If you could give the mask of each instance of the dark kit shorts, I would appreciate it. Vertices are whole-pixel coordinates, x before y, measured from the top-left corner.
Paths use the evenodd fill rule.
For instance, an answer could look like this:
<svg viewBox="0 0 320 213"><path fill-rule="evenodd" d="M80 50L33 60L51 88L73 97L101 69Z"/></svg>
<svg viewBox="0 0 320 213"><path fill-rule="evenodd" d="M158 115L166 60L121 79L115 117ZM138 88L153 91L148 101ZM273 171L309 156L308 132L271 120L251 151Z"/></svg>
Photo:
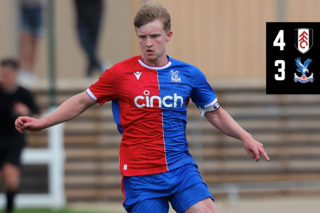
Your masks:
<svg viewBox="0 0 320 213"><path fill-rule="evenodd" d="M4 164L9 163L19 167L21 166L21 153L25 145L25 136L22 134L16 134L18 135L6 136L0 136L0 171L4 165Z"/></svg>

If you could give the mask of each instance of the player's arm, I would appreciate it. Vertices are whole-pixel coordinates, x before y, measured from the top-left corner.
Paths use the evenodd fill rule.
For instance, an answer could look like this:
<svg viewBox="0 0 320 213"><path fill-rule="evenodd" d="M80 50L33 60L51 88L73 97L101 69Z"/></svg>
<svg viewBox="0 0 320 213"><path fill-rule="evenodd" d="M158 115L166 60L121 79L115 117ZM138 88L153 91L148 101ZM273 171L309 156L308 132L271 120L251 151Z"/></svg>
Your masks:
<svg viewBox="0 0 320 213"><path fill-rule="evenodd" d="M49 115L41 119L37 119L25 116L20 117L16 120L15 125L17 130L21 133L25 130L32 131L40 131L47 128L66 121L73 119L79 115L87 109L95 104L96 102L90 98L86 92L84 92L70 98L61 105L53 112Z"/></svg>
<svg viewBox="0 0 320 213"><path fill-rule="evenodd" d="M207 119L209 122L223 133L234 138L241 140L244 144L244 146L247 152L250 156L254 158L255 158L257 162L259 160L261 155L263 155L268 161L270 160L268 156L264 150L263 145L259 142L257 141L247 132L224 110L220 107L218 110L211 112L207 112L205 115Z"/></svg>

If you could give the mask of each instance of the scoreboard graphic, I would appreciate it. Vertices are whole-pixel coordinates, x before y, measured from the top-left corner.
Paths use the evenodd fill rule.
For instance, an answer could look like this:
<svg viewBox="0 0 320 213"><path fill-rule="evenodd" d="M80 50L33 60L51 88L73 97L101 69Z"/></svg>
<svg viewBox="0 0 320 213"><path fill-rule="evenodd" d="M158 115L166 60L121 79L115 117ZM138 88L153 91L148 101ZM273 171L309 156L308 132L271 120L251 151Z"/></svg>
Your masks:
<svg viewBox="0 0 320 213"><path fill-rule="evenodd" d="M286 22L280 23L270 22L266 24L266 94L320 94L320 22L294 22Z"/></svg>

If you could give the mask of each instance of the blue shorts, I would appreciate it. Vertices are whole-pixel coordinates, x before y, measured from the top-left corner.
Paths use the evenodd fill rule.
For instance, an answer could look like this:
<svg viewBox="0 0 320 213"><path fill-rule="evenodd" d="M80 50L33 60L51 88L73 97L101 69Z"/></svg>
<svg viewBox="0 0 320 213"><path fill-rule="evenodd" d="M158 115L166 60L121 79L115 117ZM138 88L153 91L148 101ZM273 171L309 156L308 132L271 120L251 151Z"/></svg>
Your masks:
<svg viewBox="0 0 320 213"><path fill-rule="evenodd" d="M31 8L22 7L21 10L21 24L22 30L23 30L31 34L31 35L36 37L40 36L41 32L42 24L42 9L41 7Z"/></svg>
<svg viewBox="0 0 320 213"><path fill-rule="evenodd" d="M207 186L203 181L199 173L195 164L187 164L171 171L158 174L141 176L123 177L122 184L124 194L126 198L124 202L124 206L127 212L132 213L142 213L146 212L161 213L167 213L169 209L169 201L177 213L182 213L184 212L193 205L204 199L209 197L213 198Z"/></svg>

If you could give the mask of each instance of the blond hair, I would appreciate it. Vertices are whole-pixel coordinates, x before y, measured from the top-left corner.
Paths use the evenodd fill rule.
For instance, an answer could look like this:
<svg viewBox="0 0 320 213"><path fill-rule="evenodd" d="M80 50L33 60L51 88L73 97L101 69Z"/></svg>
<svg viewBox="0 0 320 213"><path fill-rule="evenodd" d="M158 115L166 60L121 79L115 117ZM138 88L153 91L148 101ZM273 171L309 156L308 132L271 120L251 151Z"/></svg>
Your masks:
<svg viewBox="0 0 320 213"><path fill-rule="evenodd" d="M159 3L149 0L142 4L134 19L134 25L136 29L155 20L159 19L162 21L163 25L165 31L168 32L171 30L171 18L166 8L165 8Z"/></svg>

